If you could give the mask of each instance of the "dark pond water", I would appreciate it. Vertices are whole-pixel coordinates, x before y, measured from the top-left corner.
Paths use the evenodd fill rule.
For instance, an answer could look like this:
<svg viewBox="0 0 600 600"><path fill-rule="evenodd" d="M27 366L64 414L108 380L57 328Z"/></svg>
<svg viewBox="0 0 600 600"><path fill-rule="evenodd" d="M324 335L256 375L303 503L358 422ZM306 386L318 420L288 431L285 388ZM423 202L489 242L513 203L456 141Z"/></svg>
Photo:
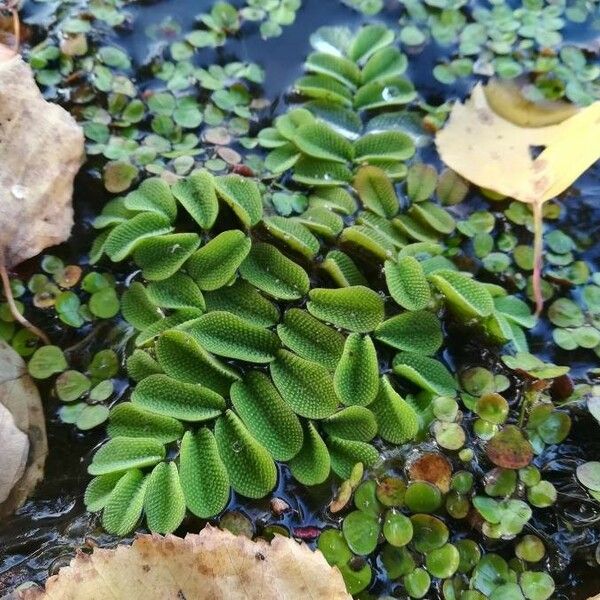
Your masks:
<svg viewBox="0 0 600 600"><path fill-rule="evenodd" d="M86 467L96 446L103 440L103 430L80 434L70 425L62 424L57 416L58 402L48 390L43 390L50 448L45 478L33 498L15 515L0 525L0 594L27 580L41 581L69 561L75 548L88 544L110 545L122 541L102 533L96 517L85 512L82 497L88 478ZM557 598L580 600L600 590L596 547L600 538L600 511L575 484L572 473L577 459L600 458L600 442L597 425L584 411L575 412L573 430L568 440L558 448L545 453L538 465L559 490L559 502L555 508L534 517L531 531L543 538L550 550L547 565L557 582ZM240 36L228 42L224 49L202 51L197 58L202 65L238 60L258 62L266 71L264 94L272 103L272 116L284 109L287 89L301 73L303 60L310 50L308 37L318 26L343 24L356 27L366 19L334 0L304 0L295 24L285 29L283 36L264 42L253 27L245 27ZM257 502L232 500L229 510L239 510L252 518L258 534L268 524L280 524L297 533L304 528L321 527L331 519L323 510L335 487L335 481L330 481L316 488L305 488L292 482L283 466L275 496L285 499L293 510L279 519L271 514L268 498ZM157 83L146 76L143 67L155 50L144 31L170 17L177 19L185 31L192 28L194 15L210 8L212 1L164 0L153 3L134 4L127 8L135 16L132 25L115 34L118 43L129 51L140 71L140 83L150 88ZM575 238L588 240L587 260L597 269L600 264L600 170L597 166L584 176L566 201L570 205L558 225ZM77 223L72 240L57 252L69 262L85 261L85 253L93 236L89 223L108 199L100 182L84 169L77 181L75 196ZM416 86L427 99L433 102L456 95L463 96L469 87L467 83L444 89L432 78L431 71L441 50L433 45L411 62L410 75ZM541 323L535 331L532 351L545 355L561 364L570 364L576 377L583 378L589 369L597 366L591 354L554 352L547 325ZM499 364L497 353L483 349L476 339L468 342L457 332L455 344L451 342L447 359L458 366ZM47 5L30 2L25 6L25 21L43 22ZM112 336L119 341L119 330L100 330L84 350L93 348ZM204 523L191 517L182 526L179 533L199 531ZM390 0L386 18L393 24L401 11L396 0ZM372 592L384 594L389 586L380 573ZM570 33L583 39L591 33L579 30ZM38 265L31 264L23 267L24 273ZM58 325L47 323L58 334Z"/></svg>

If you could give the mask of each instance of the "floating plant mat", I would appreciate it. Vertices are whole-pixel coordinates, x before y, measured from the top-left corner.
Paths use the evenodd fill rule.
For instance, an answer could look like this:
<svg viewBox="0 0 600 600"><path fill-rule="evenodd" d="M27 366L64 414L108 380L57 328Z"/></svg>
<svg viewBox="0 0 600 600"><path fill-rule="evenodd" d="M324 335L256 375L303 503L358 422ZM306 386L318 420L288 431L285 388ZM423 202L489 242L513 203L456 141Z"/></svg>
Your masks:
<svg viewBox="0 0 600 600"><path fill-rule="evenodd" d="M219 3L164 2L149 6L123 2L60 3L48 37L26 23L42 23L51 5L29 3L25 9L26 55L46 96L66 105L85 130L88 161L75 192L76 232L72 245L25 265L12 281L13 293L30 320L46 330L55 344L41 349L2 306L0 333L27 361L45 396L50 448L46 479L36 497L0 529L0 588L43 579L68 562L76 546L114 545L136 531L196 533L207 519L239 534L269 537L279 533L308 541L342 572L349 591L361 597L520 598L584 598L600 589L591 569L598 540L597 390L593 386L599 346L600 280L597 274L597 168L591 168L563 198L544 204L544 272L541 284L546 310L538 321L532 313L533 215L527 206L476 188L439 163L431 135L443 125L455 98L466 99L475 77L513 77L535 69L523 102L543 96L591 105L597 92L597 55L580 47L594 27L595 2L568 6L529 3L516 14L500 3L491 11L461 3L345 3L379 16L374 21L340 3L272 1L231 8ZM557 59L537 50L560 44L566 40ZM541 12L552 37L534 25Z"/></svg>

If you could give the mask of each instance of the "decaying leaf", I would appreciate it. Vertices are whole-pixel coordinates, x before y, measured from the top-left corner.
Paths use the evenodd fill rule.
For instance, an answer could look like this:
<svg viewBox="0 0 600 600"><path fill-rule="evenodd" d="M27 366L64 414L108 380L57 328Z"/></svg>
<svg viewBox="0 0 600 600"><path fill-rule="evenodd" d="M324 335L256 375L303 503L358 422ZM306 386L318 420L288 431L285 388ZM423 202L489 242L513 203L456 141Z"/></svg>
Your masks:
<svg viewBox="0 0 600 600"><path fill-rule="evenodd" d="M7 344L0 340L0 520L21 506L43 476L44 464L48 450L43 410L37 388L28 374L24 360Z"/></svg>
<svg viewBox="0 0 600 600"><path fill-rule="evenodd" d="M2 194L0 202L0 262L3 272L48 247L62 242L69 237L73 221L72 196L74 178L84 159L84 137L81 129L69 113L57 105L44 100L35 82L31 69L19 55L0 54L0 189ZM27 325L14 309L15 318ZM3 277L6 293L11 294L6 288L6 277Z"/></svg>
<svg viewBox="0 0 600 600"><path fill-rule="evenodd" d="M98 600L108 598L119 600L142 598L146 600L173 600L185 598L191 600L296 600L302 598L337 600L349 600L342 577L337 568L329 566L320 551L313 552L306 545L278 535L269 543L263 540L252 541L244 536L236 536L229 532L208 526L198 534L188 534L184 539L174 536L142 535L136 538L131 546L122 545L112 550L96 548L92 554L78 553L70 565L48 580L44 590L33 588L12 594L9 600Z"/></svg>
<svg viewBox="0 0 600 600"><path fill-rule="evenodd" d="M535 254L534 287L539 312L542 303L540 283L542 248L542 206L544 202L559 195L600 157L600 100L559 123L537 127L522 127L498 115L490 106L484 88L479 84L474 89L470 97L464 104L455 103L446 126L436 135L436 144L442 160L451 168L473 183L501 194L532 205L536 230L534 248ZM554 120L550 111L544 110L543 120L531 117L529 123L550 123ZM562 107L556 109L561 118L570 113ZM532 154L541 149L535 159Z"/></svg>

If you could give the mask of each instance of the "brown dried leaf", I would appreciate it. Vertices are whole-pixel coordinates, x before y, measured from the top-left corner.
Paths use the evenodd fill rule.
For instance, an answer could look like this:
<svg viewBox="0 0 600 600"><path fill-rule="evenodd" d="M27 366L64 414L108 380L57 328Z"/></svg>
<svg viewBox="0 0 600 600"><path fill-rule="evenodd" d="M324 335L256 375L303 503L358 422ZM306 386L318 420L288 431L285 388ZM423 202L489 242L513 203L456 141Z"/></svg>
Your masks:
<svg viewBox="0 0 600 600"><path fill-rule="evenodd" d="M198 534L188 534L184 539L174 536L142 535L136 538L131 547L122 545L110 550L97 548L90 554L79 553L68 566L47 581L45 590L31 589L12 594L15 600L136 600L174 600L182 598L197 600L291 600L306 599L350 600L341 575L337 568L329 566L322 554L283 536L275 536L271 543L261 540L254 541L208 526Z"/></svg>
<svg viewBox="0 0 600 600"><path fill-rule="evenodd" d="M68 239L73 221L71 200L73 189L73 180L83 161L84 155L84 137L81 129L67 111L57 105L44 100L35 82L30 68L19 55L3 55L0 59L0 189L2 193L0 213L0 251L4 253L5 266L9 268L37 254L47 247Z"/></svg>
<svg viewBox="0 0 600 600"><path fill-rule="evenodd" d="M27 371L24 361L8 344L0 340L0 519L10 514L24 503L42 477L48 449L43 411L38 391ZM25 464L16 466L22 452L25 452ZM5 475L10 472L11 476Z"/></svg>
<svg viewBox="0 0 600 600"><path fill-rule="evenodd" d="M426 481L435 485L444 493L449 491L452 472L452 467L450 462L446 457L439 453L435 452L426 452L411 461L407 468L409 475L412 480L419 480Z"/></svg>

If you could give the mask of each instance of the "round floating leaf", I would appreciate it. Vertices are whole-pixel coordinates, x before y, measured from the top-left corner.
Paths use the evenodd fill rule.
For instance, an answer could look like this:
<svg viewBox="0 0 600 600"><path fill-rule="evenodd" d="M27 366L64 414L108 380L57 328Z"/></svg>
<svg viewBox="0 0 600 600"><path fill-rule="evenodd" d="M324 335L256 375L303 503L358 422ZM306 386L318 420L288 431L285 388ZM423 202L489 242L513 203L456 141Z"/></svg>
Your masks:
<svg viewBox="0 0 600 600"><path fill-rule="evenodd" d="M331 460L331 467L336 474L343 479L349 478L355 465L360 462L367 468L373 466L379 459L379 453L373 446L365 442L343 439L331 436L327 440L327 447L329 448Z"/></svg>
<svg viewBox="0 0 600 600"><path fill-rule="evenodd" d="M221 512L228 503L230 492L230 485L227 471L219 455L216 441L211 431L206 428L201 428L195 433L187 431L183 437L180 450L179 475L186 504L192 513L201 518L210 518Z"/></svg>
<svg viewBox="0 0 600 600"><path fill-rule="evenodd" d="M404 547L395 547L389 544L384 544L381 556L381 560L389 578L396 579L414 571L416 565L413 557L410 551Z"/></svg>
<svg viewBox="0 0 600 600"><path fill-rule="evenodd" d="M132 531L141 517L148 480L139 469L131 469L117 482L105 505L102 518L102 525L107 532L119 536L124 536Z"/></svg>
<svg viewBox="0 0 600 600"><path fill-rule="evenodd" d="M360 511L376 517L379 517L382 508L377 498L376 494L377 484L375 480L371 479L361 482L356 489L354 496L354 504Z"/></svg>
<svg viewBox="0 0 600 600"><path fill-rule="evenodd" d="M393 509L386 512L383 524L383 533L386 539L392 546L399 547L404 546L410 542L413 536L413 526L411 521L408 517Z"/></svg>
<svg viewBox="0 0 600 600"><path fill-rule="evenodd" d="M475 568L473 573L472 584L477 590L488 596L498 587L504 583L510 581L510 570L505 560L496 554L490 553L484 555L479 563Z"/></svg>
<svg viewBox="0 0 600 600"><path fill-rule="evenodd" d="M459 560L458 571L461 573L469 573L478 563L481 557L481 551L477 543L469 539L456 540L455 545L459 553Z"/></svg>
<svg viewBox="0 0 600 600"><path fill-rule="evenodd" d="M149 301L159 307L172 309L195 308L201 310L205 310L205 301L201 291L193 280L187 275L178 271L166 279L149 283L146 289L146 294Z"/></svg>
<svg viewBox="0 0 600 600"><path fill-rule="evenodd" d="M406 486L405 482L398 477L387 476L379 479L377 483L376 494L378 501L385 506L390 507L400 507L403 505Z"/></svg>
<svg viewBox="0 0 600 600"><path fill-rule="evenodd" d="M176 273L200 245L200 237L194 233L179 233L177 234L163 235L142 240L135 248L133 255L134 262L142 269L144 278L151 281L164 280Z"/></svg>
<svg viewBox="0 0 600 600"><path fill-rule="evenodd" d="M155 466L148 478L144 500L144 507L149 531L163 534L172 532L182 523L186 510L186 505L176 465L172 462L162 462Z"/></svg>
<svg viewBox="0 0 600 600"><path fill-rule="evenodd" d="M527 489L527 499L531 505L540 508L545 508L555 504L557 497L557 491L551 482L543 480Z"/></svg>
<svg viewBox="0 0 600 600"><path fill-rule="evenodd" d="M304 124L297 128L292 141L303 153L315 158L330 161L344 163L351 160L354 156L354 149L352 145L349 141L326 124L318 122Z"/></svg>
<svg viewBox="0 0 600 600"><path fill-rule="evenodd" d="M426 565L427 569L432 576L442 579L450 578L457 571L460 560L459 550L453 544L446 544L440 548L434 549L427 553L426 558Z"/></svg>
<svg viewBox="0 0 600 600"><path fill-rule="evenodd" d="M91 388L91 381L83 374L74 370L67 370L60 374L57 379L55 385L57 394L60 400L64 402L71 402L77 400Z"/></svg>
<svg viewBox="0 0 600 600"><path fill-rule="evenodd" d="M270 234L284 243L292 249L308 259L312 259L318 252L320 248L320 244L317 238L311 233L309 229L299 222L279 216L273 216L264 219L263 224Z"/></svg>
<svg viewBox="0 0 600 600"><path fill-rule="evenodd" d="M225 466L233 489L240 494L249 498L260 498L265 496L275 487L277 480L277 470L274 462L267 450L252 437L242 422L232 411L228 410L225 414L216 421L214 433L218 448L219 454Z"/></svg>
<svg viewBox="0 0 600 600"><path fill-rule="evenodd" d="M92 479L87 486L84 496L84 502L87 510L91 512L96 512L101 510L105 506L112 491L117 483L123 475L123 471L99 476Z"/></svg>
<svg viewBox="0 0 600 600"><path fill-rule="evenodd" d="M402 256L397 262L391 261L385 261L385 273L386 283L391 295L395 302L404 308L411 311L416 311L421 310L427 307L431 300L431 293L429 284L421 265L413 256Z"/></svg>
<svg viewBox="0 0 600 600"><path fill-rule="evenodd" d="M384 376L380 381L379 390L375 401L370 405L370 409L376 417L379 435L385 440L395 444L403 444L415 438L419 429L419 424L417 415L413 408L392 388L388 378Z"/></svg>
<svg viewBox="0 0 600 600"><path fill-rule="evenodd" d="M241 230L228 230L218 235L192 255L186 264L186 269L201 290L209 291L221 288L233 279L238 269L250 251L252 241Z"/></svg>
<svg viewBox="0 0 600 600"><path fill-rule="evenodd" d="M440 270L430 275L430 280L446 298L454 310L468 318L489 316L494 311L494 303L489 291L485 286L462 273L446 270Z"/></svg>
<svg viewBox="0 0 600 600"><path fill-rule="evenodd" d="M163 444L156 439L142 438L117 437L111 439L98 450L94 456L92 462L88 467L88 473L92 475L102 475L110 473L119 472L134 468L141 468L155 465L165 458L165 450Z"/></svg>
<svg viewBox="0 0 600 600"><path fill-rule="evenodd" d="M318 549L322 552L328 563L333 566L341 566L346 564L353 556L345 540L342 532L336 529L324 529L320 535L317 544Z"/></svg>
<svg viewBox="0 0 600 600"><path fill-rule="evenodd" d="M576 470L577 478L582 485L591 490L596 491L600 491L600 462L594 461L590 461L578 466Z"/></svg>
<svg viewBox="0 0 600 600"><path fill-rule="evenodd" d="M487 444L486 449L486 453L489 459L496 465L503 468L512 469L519 469L527 466L531 461L533 457L533 449L530 443L524 436L520 429L513 425L507 425L497 433Z"/></svg>
<svg viewBox="0 0 600 600"><path fill-rule="evenodd" d="M60 373L68 367L67 362L62 350L59 347L50 345L38 348L33 355L28 364L28 371L31 376L37 379L45 379L56 373Z"/></svg>
<svg viewBox="0 0 600 600"><path fill-rule="evenodd" d="M349 594L357 594L367 588L372 579L372 569L368 563L363 564L359 569L352 568L349 563L338 568L343 577L346 590Z"/></svg>
<svg viewBox="0 0 600 600"><path fill-rule="evenodd" d="M379 520L377 516L370 515L360 511L354 511L345 517L342 523L342 530L347 543L351 551L356 554L366 556L375 550L378 541L380 530Z"/></svg>
<svg viewBox="0 0 600 600"><path fill-rule="evenodd" d="M264 297L253 285L242 279L238 279L231 285L212 292L206 293L205 298L207 311L226 311L234 314L257 326L268 327L275 325L279 320L279 311L276 305Z"/></svg>
<svg viewBox="0 0 600 600"><path fill-rule="evenodd" d="M533 535L524 535L515 547L515 553L518 558L525 561L534 563L540 561L544 556L546 552L544 544L541 539Z"/></svg>
<svg viewBox="0 0 600 600"><path fill-rule="evenodd" d="M509 412L509 406L507 401L500 394L494 393L488 393L483 395L478 399L475 407L475 411L480 417L488 422L500 425L506 420Z"/></svg>
<svg viewBox="0 0 600 600"><path fill-rule="evenodd" d="M344 350L344 338L339 332L323 323L304 310L292 308L285 312L283 322L277 326L277 332L284 345L303 358L316 362L332 371L336 368Z"/></svg>
<svg viewBox="0 0 600 600"><path fill-rule="evenodd" d="M571 426L571 419L567 413L559 411L553 411L537 426L537 432L545 443L550 444L557 444L563 441L569 433Z"/></svg>
<svg viewBox="0 0 600 600"><path fill-rule="evenodd" d="M172 187L172 193L179 202L201 228L207 230L213 226L217 217L219 209L213 178L211 174L203 170L194 173L186 178L179 181Z"/></svg>
<svg viewBox="0 0 600 600"><path fill-rule="evenodd" d="M361 406L351 406L339 411L330 417L323 421L323 429L329 435L345 439L364 441L369 441L374 438L377 432L377 424L373 413L368 409Z"/></svg>
<svg viewBox="0 0 600 600"><path fill-rule="evenodd" d="M315 317L351 331L366 333L375 329L384 318L384 303L382 297L374 291L364 286L352 286L344 288L336 289L315 288L309 292L310 300L307 304L307 308Z"/></svg>
<svg viewBox="0 0 600 600"><path fill-rule="evenodd" d="M335 390L342 403L348 406L352 405L367 406L374 400L379 388L379 367L376 349L370 337L356 333L352 333L346 339L343 352L334 374L334 384Z"/></svg>
<svg viewBox="0 0 600 600"><path fill-rule="evenodd" d="M293 477L303 485L317 485L324 482L330 474L330 456L327 447L313 424L309 421L304 421L303 427L304 431L303 436L303 444L301 450L288 463Z"/></svg>
<svg viewBox="0 0 600 600"><path fill-rule="evenodd" d="M180 382L165 375L159 374L149 376L140 382L134 390L131 399L134 404L155 414L167 416L186 421L198 422L216 418L225 408L223 397L210 389L199 385Z"/></svg>
<svg viewBox="0 0 600 600"><path fill-rule="evenodd" d="M542 572L524 571L526 572L521 573L519 581L525 597L529 600L546 600L552 596L555 590L555 585L553 579L548 573Z"/></svg>
<svg viewBox="0 0 600 600"><path fill-rule="evenodd" d="M411 460L408 466L409 477L414 480L426 481L433 484L444 493L448 492L450 485L452 466L450 462L444 455L437 452L424 452L417 457Z"/></svg>
<svg viewBox="0 0 600 600"><path fill-rule="evenodd" d="M399 350L429 355L434 354L441 347L443 340L443 335L440 321L434 313L427 311L412 311L399 314L385 321L379 325L374 334L376 339Z"/></svg>
<svg viewBox="0 0 600 600"><path fill-rule="evenodd" d="M240 272L243 278L262 291L275 298L286 300L298 299L308 293L310 282L307 274L303 268L291 260L272 245L264 243L253 243L249 254L240 267Z"/></svg>
<svg viewBox="0 0 600 600"><path fill-rule="evenodd" d="M256 225L262 217L262 200L259 188L255 181L235 174L220 176L214 178L214 183L217 194L220 198L230 206L241 222L246 228Z"/></svg>
<svg viewBox="0 0 600 600"><path fill-rule="evenodd" d="M440 490L434 485L426 481L413 481L407 487L404 500L406 505L411 511L416 512L431 513L438 509L442 503L442 498Z"/></svg>
<svg viewBox="0 0 600 600"><path fill-rule="evenodd" d="M431 358L410 352L400 352L394 357L393 364L393 372L402 376L424 389L435 394L443 396L454 396L456 392L457 386L455 379L441 362Z"/></svg>
<svg viewBox="0 0 600 600"><path fill-rule="evenodd" d="M250 362L264 363L272 361L280 345L279 340L275 334L268 330L250 323L234 314L223 311L212 311L198 318L189 327L185 328L205 349L218 355Z"/></svg>
<svg viewBox="0 0 600 600"><path fill-rule="evenodd" d="M124 222L118 225L108 234L103 247L104 251L113 262L118 262L123 260L130 255L140 241L144 239L158 236L169 233L172 229L170 220L166 217L159 214L148 212L144 212L139 214Z"/></svg>
<svg viewBox="0 0 600 600"><path fill-rule="evenodd" d="M275 460L288 461L299 452L302 446L303 436L302 427L300 421L290 407L281 397L267 376L257 371L249 371L242 380L233 384L230 393L233 406L253 437L267 449Z"/></svg>
<svg viewBox="0 0 600 600"><path fill-rule="evenodd" d="M403 577L403 583L407 593L412 598L420 599L426 596L431 584L431 579L427 571L419 567L417 568L411 573Z"/></svg>
<svg viewBox="0 0 600 600"><path fill-rule="evenodd" d="M325 367L314 362L305 359L285 350L280 350L270 366L270 372L276 387L283 398L297 414L312 419L321 419L332 415L338 405L338 401L331 376Z"/></svg>
<svg viewBox="0 0 600 600"><path fill-rule="evenodd" d="M413 536L412 543L416 550L420 552L426 553L443 546L448 541L449 535L448 529L444 522L434 516L425 514L417 514L410 517L413 527Z"/></svg>
<svg viewBox="0 0 600 600"><path fill-rule="evenodd" d="M111 410L107 427L107 433L111 438L122 437L151 438L165 444L180 439L184 431L182 424L176 419L171 417L153 414L129 402L125 402L116 406Z"/></svg>
<svg viewBox="0 0 600 600"><path fill-rule="evenodd" d="M358 170L352 185L357 191L361 201L364 207L383 217L390 218L396 215L399 209L399 202L393 185L391 181L384 171L377 167L368 165L362 167Z"/></svg>

